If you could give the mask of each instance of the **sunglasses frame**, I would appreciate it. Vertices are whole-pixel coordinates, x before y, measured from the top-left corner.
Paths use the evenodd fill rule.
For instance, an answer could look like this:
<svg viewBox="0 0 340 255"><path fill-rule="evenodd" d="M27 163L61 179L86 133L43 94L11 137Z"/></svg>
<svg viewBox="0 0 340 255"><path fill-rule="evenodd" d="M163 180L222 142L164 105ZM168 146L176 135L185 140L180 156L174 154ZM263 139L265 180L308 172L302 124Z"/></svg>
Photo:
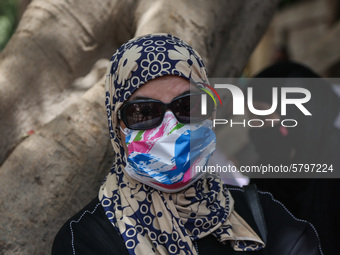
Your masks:
<svg viewBox="0 0 340 255"><path fill-rule="evenodd" d="M162 122L164 118L165 114L167 110L171 110L176 118L179 122L184 124L195 123L202 121L209 118L213 112L214 110L206 115L201 119L194 121L184 122L180 121L174 112L171 106L173 102L179 99L186 97L190 97L190 96L206 94L207 93L201 92L192 92L194 93L190 93L182 95L181 95L172 99L170 103L165 103L159 100L153 99L140 99L129 101L123 104L117 113L118 120L122 120L126 127L132 130L148 130L156 127L160 125ZM127 124L127 118L125 114L125 110L129 105L139 103L152 103L150 102L161 103L162 107L162 115L159 121L155 124L149 127L145 128L134 128L128 125Z"/></svg>

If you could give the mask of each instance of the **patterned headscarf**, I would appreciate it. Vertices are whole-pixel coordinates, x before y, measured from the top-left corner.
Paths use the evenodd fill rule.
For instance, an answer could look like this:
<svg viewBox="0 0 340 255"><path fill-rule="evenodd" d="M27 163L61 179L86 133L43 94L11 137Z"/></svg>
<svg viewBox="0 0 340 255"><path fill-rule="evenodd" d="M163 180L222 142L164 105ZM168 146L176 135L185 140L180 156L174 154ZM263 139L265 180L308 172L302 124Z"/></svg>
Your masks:
<svg viewBox="0 0 340 255"><path fill-rule="evenodd" d="M261 249L264 245L262 241L243 219L233 210L233 200L229 192L225 187L218 176L210 175L195 182L192 186L178 193L165 193L134 180L124 171L125 161L124 148L121 141L117 116L117 111L126 100L142 85L155 78L167 75L176 75L199 84L207 83L207 77L205 68L201 58L195 50L179 39L173 36L164 34L152 34L130 40L119 48L113 56L106 77L106 104L109 128L113 148L116 154L115 162L108 176L100 189L99 198L108 218L116 229L121 235L130 254L197 254L193 242L210 234L214 235L219 241L224 242L230 240L235 250L254 250Z"/></svg>

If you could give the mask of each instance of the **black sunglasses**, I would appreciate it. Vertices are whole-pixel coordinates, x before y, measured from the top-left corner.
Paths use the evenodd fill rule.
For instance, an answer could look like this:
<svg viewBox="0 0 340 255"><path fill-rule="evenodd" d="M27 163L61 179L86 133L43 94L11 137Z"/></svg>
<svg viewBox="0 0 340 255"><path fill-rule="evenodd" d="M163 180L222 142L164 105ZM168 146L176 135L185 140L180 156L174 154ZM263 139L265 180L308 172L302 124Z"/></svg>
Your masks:
<svg viewBox="0 0 340 255"><path fill-rule="evenodd" d="M145 130L155 128L162 123L165 113L168 109L172 111L177 120L182 123L194 123L202 121L210 117L210 116L214 110L214 102L210 96L206 96L207 102L207 115L201 115L202 99L202 95L206 93L189 93L191 94L182 95L175 98L169 103L163 103L162 101L151 99L140 99L126 102L118 111L118 118L123 121L127 128L134 130Z"/></svg>

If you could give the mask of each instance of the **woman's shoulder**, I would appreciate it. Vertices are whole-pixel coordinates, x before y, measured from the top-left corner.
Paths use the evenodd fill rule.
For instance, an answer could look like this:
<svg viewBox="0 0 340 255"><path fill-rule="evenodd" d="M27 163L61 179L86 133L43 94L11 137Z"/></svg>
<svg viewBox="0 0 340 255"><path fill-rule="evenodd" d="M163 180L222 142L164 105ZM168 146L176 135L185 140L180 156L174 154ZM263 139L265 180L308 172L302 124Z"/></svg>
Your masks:
<svg viewBox="0 0 340 255"><path fill-rule="evenodd" d="M82 254L126 254L126 250L121 238L105 214L104 210L97 197L67 221L61 228L55 238L52 249L52 255Z"/></svg>
<svg viewBox="0 0 340 255"><path fill-rule="evenodd" d="M256 191L260 206L260 211L251 209L253 202L250 202L244 189L237 187L227 186L235 201L235 209L238 214L245 219L245 220L261 237L265 231L266 247L267 251L271 254L322 254L319 238L316 230L313 225L306 221L301 219L297 219L282 203L274 198L270 192ZM262 213L265 222L259 220ZM260 230L265 228L265 230Z"/></svg>

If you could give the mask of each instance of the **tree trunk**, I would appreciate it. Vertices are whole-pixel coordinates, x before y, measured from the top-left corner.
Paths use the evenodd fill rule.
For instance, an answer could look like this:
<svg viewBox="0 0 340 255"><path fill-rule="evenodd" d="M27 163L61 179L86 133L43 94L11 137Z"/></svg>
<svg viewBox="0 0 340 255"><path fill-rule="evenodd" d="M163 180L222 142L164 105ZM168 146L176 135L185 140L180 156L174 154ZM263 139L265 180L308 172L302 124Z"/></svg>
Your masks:
<svg viewBox="0 0 340 255"><path fill-rule="evenodd" d="M112 150L106 127L105 110L101 99L104 92L104 83L100 82L86 93L75 103L33 135L25 139L8 158L0 169L0 213L1 217L0 236L0 254L49 254L52 240L58 229L69 216L89 202L89 199L94 197L99 188L100 183L112 164Z"/></svg>
<svg viewBox="0 0 340 255"><path fill-rule="evenodd" d="M273 1L203 0L171 1L131 0L127 1L93 0L35 0L29 6L23 17L18 29L0 58L0 152L0 161L5 161L0 168L0 213L2 220L0 227L0 254L49 254L53 238L63 222L93 198L97 194L99 184L103 177L108 172L114 156L110 145L104 103L103 79L71 104L68 99L60 98L67 90L70 94L78 92L72 81L89 70L93 63L102 56L110 57L117 46L134 36L154 32L166 32L178 36L192 45L205 59L210 73L214 75L239 75L251 52L267 26L278 0ZM38 130L26 139L21 138L30 129Z"/></svg>
<svg viewBox="0 0 340 255"><path fill-rule="evenodd" d="M87 72L96 60L103 56L107 57L112 54L112 50L120 44L116 38L124 40L134 35L132 30L126 32L115 29L123 20L118 20L122 7L118 1L104 0L99 1L89 0L35 0L28 7L22 18L16 32L5 49L0 56L0 161L0 165L28 131L38 129L52 117L58 115L64 108L54 108L53 105L62 101L58 94L70 87L72 81Z"/></svg>

